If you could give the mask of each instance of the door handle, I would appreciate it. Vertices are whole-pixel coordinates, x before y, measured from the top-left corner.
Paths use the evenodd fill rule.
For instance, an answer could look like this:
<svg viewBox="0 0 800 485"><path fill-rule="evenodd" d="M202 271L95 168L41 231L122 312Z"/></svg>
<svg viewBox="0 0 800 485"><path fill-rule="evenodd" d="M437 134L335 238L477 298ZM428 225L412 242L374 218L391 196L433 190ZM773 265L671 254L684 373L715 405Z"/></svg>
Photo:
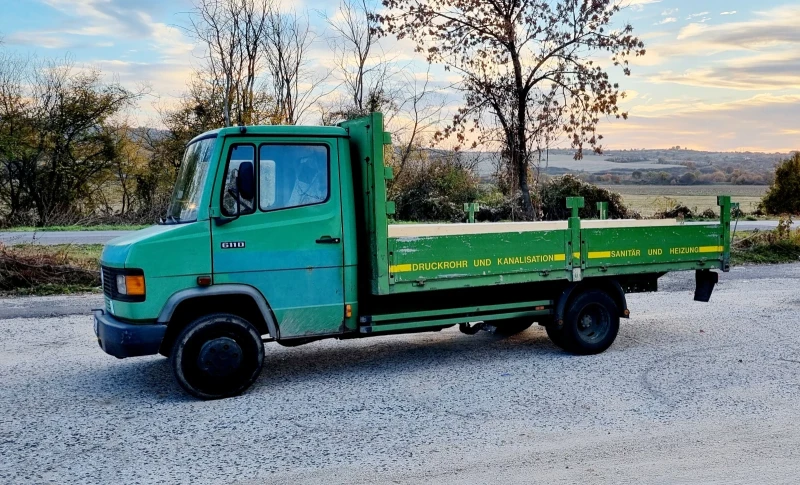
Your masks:
<svg viewBox="0 0 800 485"><path fill-rule="evenodd" d="M315 241L317 242L315 243L322 244L336 244L340 243L341 239L339 238L333 238L329 236L323 236Z"/></svg>

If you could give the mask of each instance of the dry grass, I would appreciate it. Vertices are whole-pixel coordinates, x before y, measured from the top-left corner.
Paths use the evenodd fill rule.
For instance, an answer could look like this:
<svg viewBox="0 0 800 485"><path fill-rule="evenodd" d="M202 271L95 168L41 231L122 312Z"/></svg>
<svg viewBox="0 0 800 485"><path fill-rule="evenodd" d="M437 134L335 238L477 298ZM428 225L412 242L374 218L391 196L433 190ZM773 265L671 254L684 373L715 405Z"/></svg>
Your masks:
<svg viewBox="0 0 800 485"><path fill-rule="evenodd" d="M0 293L21 295L19 294L58 294L91 291L100 286L99 261L102 245L58 245L52 246L28 245L5 246L0 243Z"/></svg>
<svg viewBox="0 0 800 485"><path fill-rule="evenodd" d="M732 259L734 264L765 264L795 262L800 261L800 229L791 229L794 225L790 218L782 217L776 229L771 231L756 231L737 234L731 246Z"/></svg>

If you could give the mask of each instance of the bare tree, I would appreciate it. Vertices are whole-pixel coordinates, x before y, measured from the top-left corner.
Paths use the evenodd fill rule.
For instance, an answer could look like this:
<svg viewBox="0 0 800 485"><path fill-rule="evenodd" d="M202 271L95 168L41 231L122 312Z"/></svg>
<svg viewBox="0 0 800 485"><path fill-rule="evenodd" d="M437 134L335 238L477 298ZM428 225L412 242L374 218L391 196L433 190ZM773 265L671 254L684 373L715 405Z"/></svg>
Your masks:
<svg viewBox="0 0 800 485"><path fill-rule="evenodd" d="M332 33L329 41L337 76L342 84L344 96L323 108L323 124L331 124L336 120L356 118L377 111L383 112L386 125L391 129L395 138L395 150L389 159L395 170L396 179L402 179L409 159L424 159L420 155L440 125L444 101L432 89L430 75L430 64L421 78L410 72L410 65L398 66L391 58L387 58L381 45L376 14L377 3L368 0L341 0L335 15L325 17Z"/></svg>
<svg viewBox="0 0 800 485"><path fill-rule="evenodd" d="M325 94L321 90L321 85L329 76L329 72L316 72L309 67L309 51L316 37L310 28L308 22L301 19L296 12L283 13L273 6L268 13L267 33L264 42L267 69L269 73L268 81L276 107L276 119L283 124L296 125L311 107Z"/></svg>
<svg viewBox="0 0 800 485"><path fill-rule="evenodd" d="M263 67L265 37L267 33L269 14L272 8L271 0L197 0L194 10L194 15L190 16L191 33L207 47L206 62L201 79L207 77L213 91L221 92L223 118L226 126L230 126L234 120L238 123L252 123L255 116L257 94L256 89L257 78Z"/></svg>
<svg viewBox="0 0 800 485"><path fill-rule="evenodd" d="M22 160L26 157L28 151L24 143L20 143L21 139L32 136L31 127L28 119L31 107L31 100L25 88L29 74L30 59L0 50L0 204L7 206L9 220L15 220L25 208L27 195L21 184L21 175L23 168Z"/></svg>
<svg viewBox="0 0 800 485"><path fill-rule="evenodd" d="M474 145L485 140L498 142L516 180L526 217L533 218L537 215L533 205L528 173L537 140L550 140L559 132L565 133L576 150L576 158L580 158L585 144L600 152L602 147L596 127L601 116L628 117L618 109L617 103L624 94L610 81L607 71L593 59L594 55L609 54L614 65L623 67L623 73L629 76L628 57L644 55L644 44L632 34L633 28L629 23L616 30L610 24L621 8L612 0L382 0L387 12L376 17L381 23L380 33L415 40L418 52L424 53L430 62L439 62L461 75L464 103L440 137L454 135L462 145L472 136Z"/></svg>
<svg viewBox="0 0 800 485"><path fill-rule="evenodd" d="M444 97L435 93L431 86L430 64L428 66L423 78L418 80L416 76L407 74L402 77L404 81L402 90L396 108L397 114L390 122L397 148L393 158L393 164L396 179L402 179L407 163L415 156L416 152L425 150L442 124L442 117L445 104Z"/></svg>
<svg viewBox="0 0 800 485"><path fill-rule="evenodd" d="M374 111L390 111L397 92L396 86L393 85L390 64L383 52L376 29L377 25L375 19L376 4L369 0L341 0L338 8L334 16L325 18L332 33L328 41L336 68L336 74L344 88L344 99L339 102L338 110L341 118L352 118L365 115Z"/></svg>

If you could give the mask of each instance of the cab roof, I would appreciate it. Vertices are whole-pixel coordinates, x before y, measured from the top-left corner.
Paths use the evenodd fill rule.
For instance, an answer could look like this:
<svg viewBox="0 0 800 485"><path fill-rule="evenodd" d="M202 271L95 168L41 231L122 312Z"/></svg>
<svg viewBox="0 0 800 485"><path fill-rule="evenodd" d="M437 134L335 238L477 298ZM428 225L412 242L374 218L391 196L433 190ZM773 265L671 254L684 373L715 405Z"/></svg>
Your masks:
<svg viewBox="0 0 800 485"><path fill-rule="evenodd" d="M289 136L330 137L349 137L348 132L343 128L336 126L308 126L286 125L251 125L242 127L238 126L221 128L208 131L192 139L192 142L200 139L218 136L242 136L241 128L245 128L247 135Z"/></svg>

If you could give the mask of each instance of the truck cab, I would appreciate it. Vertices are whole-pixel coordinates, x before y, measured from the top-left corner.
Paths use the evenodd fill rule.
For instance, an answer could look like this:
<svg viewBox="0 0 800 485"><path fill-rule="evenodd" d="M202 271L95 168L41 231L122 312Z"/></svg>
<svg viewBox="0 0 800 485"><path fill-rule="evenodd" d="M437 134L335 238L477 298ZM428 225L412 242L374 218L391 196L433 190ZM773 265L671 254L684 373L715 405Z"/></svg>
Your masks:
<svg viewBox="0 0 800 485"><path fill-rule="evenodd" d="M105 307L94 312L96 336L103 351L119 358L161 354L168 357L178 383L196 398L211 399L240 394L254 382L264 365L264 342L293 346L325 338L343 339L422 331L436 331L456 325L468 335L486 326L512 334L539 322L556 345L577 355L604 352L616 338L620 319L629 317L625 293L657 290L657 278L671 270L697 270L697 299L707 301L718 275L711 269L729 270L730 198L720 197L721 221L691 226L672 221L581 221L578 212L583 205L581 197L566 200L573 213L569 221L484 224L388 225L394 206L386 197L386 182L393 174L383 163L384 146L390 143L380 112L336 127L260 126L229 127L201 134L187 145L166 215L160 224L111 241L102 252L101 268Z"/></svg>
<svg viewBox="0 0 800 485"><path fill-rule="evenodd" d="M101 260L105 307L98 315L98 337L104 350L120 358L157 353L170 355L177 331L169 322L193 320L199 315L234 308L245 315L258 333L280 341L339 334L355 326L351 305L357 304L355 221L353 215L354 198L350 163L350 150L345 129L338 127L305 127L268 126L225 128L201 135L188 144L164 223L112 241L105 247Z"/></svg>

